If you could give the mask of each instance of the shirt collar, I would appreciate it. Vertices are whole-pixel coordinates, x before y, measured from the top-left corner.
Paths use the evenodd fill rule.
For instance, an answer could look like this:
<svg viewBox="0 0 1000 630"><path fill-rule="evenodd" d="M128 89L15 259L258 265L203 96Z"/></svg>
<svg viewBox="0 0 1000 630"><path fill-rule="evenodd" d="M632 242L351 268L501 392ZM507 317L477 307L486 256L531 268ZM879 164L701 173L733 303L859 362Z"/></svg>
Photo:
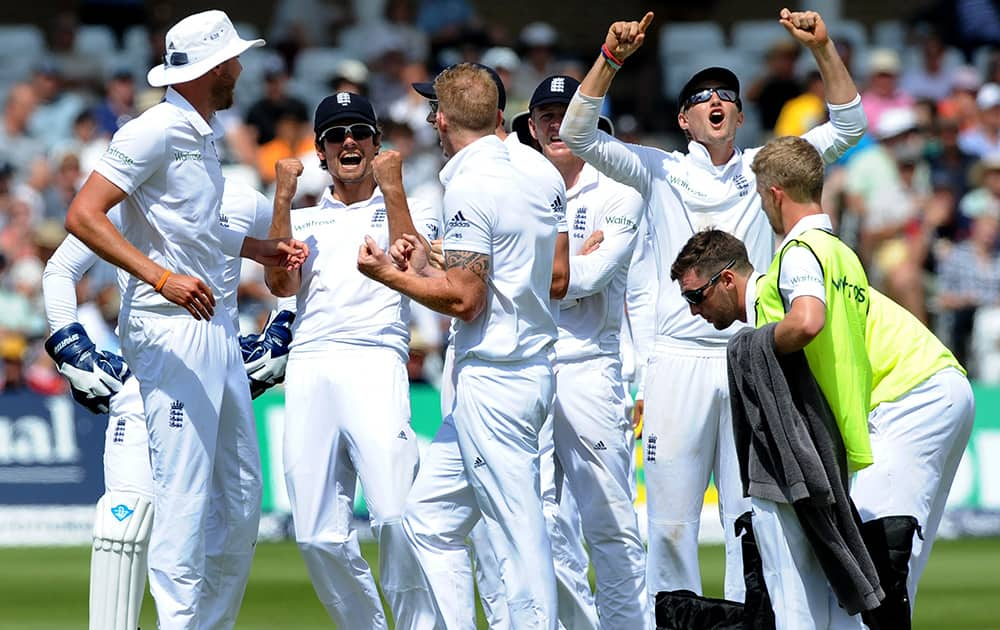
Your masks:
<svg viewBox="0 0 1000 630"><path fill-rule="evenodd" d="M594 167L587 163L585 163L574 186L567 190L567 197L571 198L587 189L589 187L597 184L600 175L598 170Z"/></svg>
<svg viewBox="0 0 1000 630"><path fill-rule="evenodd" d="M801 218L788 232L778 248L778 252L782 250L788 242L796 238L806 231L813 229L821 229L833 233L832 223L829 216L823 213L813 215L808 215Z"/></svg>
<svg viewBox="0 0 1000 630"><path fill-rule="evenodd" d="M740 148L734 145L734 153L725 164L718 166L713 164L707 148L702 144L693 140L689 141L688 148L689 155L693 162L697 164L702 168L717 171L724 171L734 164L741 162L742 152Z"/></svg>
<svg viewBox="0 0 1000 630"><path fill-rule="evenodd" d="M449 182L461 169L465 162L475 159L481 155L491 159L504 158L509 159L509 152L503 142L494 133L476 140L459 150L456 154L452 156L441 170L439 177L442 184L447 186Z"/></svg>
<svg viewBox="0 0 1000 630"><path fill-rule="evenodd" d="M764 274L754 271L749 275L745 293L745 307L747 324L756 328L756 311L757 289L757 281Z"/></svg>
<svg viewBox="0 0 1000 630"><path fill-rule="evenodd" d="M377 184L371 197L366 200L360 201L350 205L345 204L337 199L333 196L333 186L331 185L326 187L318 205L321 208L347 208L355 206L368 205L373 201L381 200L382 194Z"/></svg>
<svg viewBox="0 0 1000 630"><path fill-rule="evenodd" d="M173 88L168 86L165 95L164 100L180 109L184 114L186 118L200 135L205 136L213 136L213 138L219 138L224 134L224 130L218 118L213 112L210 121L206 121L194 108L189 101Z"/></svg>

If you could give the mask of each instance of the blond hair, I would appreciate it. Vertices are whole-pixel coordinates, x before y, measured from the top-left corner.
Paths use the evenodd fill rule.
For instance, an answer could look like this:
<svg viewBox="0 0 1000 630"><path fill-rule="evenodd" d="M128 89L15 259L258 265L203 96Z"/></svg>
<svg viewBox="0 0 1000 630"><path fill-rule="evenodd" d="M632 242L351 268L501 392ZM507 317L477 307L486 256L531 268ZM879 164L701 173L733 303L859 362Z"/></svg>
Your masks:
<svg viewBox="0 0 1000 630"><path fill-rule="evenodd" d="M815 147L801 137L793 136L783 136L771 140L759 151L750 166L757 178L759 187L764 190L774 187L781 188L790 199L801 203L821 201L825 171L824 161Z"/></svg>
<svg viewBox="0 0 1000 630"><path fill-rule="evenodd" d="M463 130L479 133L491 133L496 129L498 110L498 89L489 73L482 68L470 63L462 63L450 67L441 72L434 81L434 88L439 104L439 111L443 112L449 124Z"/></svg>

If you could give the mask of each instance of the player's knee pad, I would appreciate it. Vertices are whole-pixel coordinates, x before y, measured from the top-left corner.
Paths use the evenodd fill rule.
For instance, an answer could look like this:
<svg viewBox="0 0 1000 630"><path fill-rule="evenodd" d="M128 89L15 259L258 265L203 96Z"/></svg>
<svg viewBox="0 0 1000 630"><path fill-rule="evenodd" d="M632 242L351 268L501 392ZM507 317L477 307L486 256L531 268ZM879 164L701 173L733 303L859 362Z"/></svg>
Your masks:
<svg viewBox="0 0 1000 630"><path fill-rule="evenodd" d="M90 630L135 630L138 626L139 613L145 589L148 545L153 519L153 506L149 498L139 494L123 492L108 492L98 502L93 537L90 594Z"/></svg>
<svg viewBox="0 0 1000 630"><path fill-rule="evenodd" d="M861 529L865 543L877 571L881 587L885 593L885 597L878 608L863 613L864 622L873 630L899 629L906 630L910 628L910 605L907 585L914 534L919 532L919 524L914 516L888 516L863 523Z"/></svg>

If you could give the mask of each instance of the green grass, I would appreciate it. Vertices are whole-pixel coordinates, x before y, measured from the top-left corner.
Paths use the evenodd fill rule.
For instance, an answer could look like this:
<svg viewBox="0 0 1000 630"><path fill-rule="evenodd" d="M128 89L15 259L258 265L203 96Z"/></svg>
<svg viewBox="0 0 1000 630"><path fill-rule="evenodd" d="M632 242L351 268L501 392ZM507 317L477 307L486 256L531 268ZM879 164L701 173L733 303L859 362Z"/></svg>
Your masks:
<svg viewBox="0 0 1000 630"><path fill-rule="evenodd" d="M84 547L65 548L0 548L0 630L86 629L89 567L89 549ZM937 542L921 584L914 623L915 630L1000 630L996 599L1000 591L1000 538ZM332 624L317 600L296 547L293 543L266 543L258 546L255 562L237 628L244 630L291 628L299 630L330 628ZM721 546L702 548L702 567L707 595L721 595L723 558ZM152 601L147 597L143 610L142 627L149 629L156 628ZM375 547L370 544L364 546L365 555L374 568Z"/></svg>

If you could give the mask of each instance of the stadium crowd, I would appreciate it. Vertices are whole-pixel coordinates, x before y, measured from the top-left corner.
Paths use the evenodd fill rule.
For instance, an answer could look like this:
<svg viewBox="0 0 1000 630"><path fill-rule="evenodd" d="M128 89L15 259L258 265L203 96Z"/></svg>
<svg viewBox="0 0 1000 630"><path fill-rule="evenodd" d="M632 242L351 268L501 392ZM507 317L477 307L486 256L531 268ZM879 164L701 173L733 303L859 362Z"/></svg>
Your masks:
<svg viewBox="0 0 1000 630"><path fill-rule="evenodd" d="M909 24L900 48L886 48L831 33L860 86L870 130L861 143L830 168L824 205L835 218L840 235L860 252L873 284L934 328L976 379L1000 382L1000 71L1000 57L987 45L961 51L948 45L931 23ZM302 157L306 167L294 206L314 205L328 182L315 154L310 123L315 106L324 95L343 89L369 95L379 111L385 147L399 150L405 162L405 186L408 193L440 208L442 191L437 175L443 162L435 131L425 123L429 102L408 87L459 60L479 61L498 70L508 90L507 120L524 109L539 79L556 73L582 78L591 50L577 56L560 45L560 34L549 22L530 22L517 34L480 20L468 2L388 0L380 16L359 2L354 10L310 10L316 2L278 2L267 39L277 45L246 52L235 107L221 114L225 125L225 174L273 195L274 165L281 157ZM21 46L24 61L7 66L0 77L0 357L0 390L28 388L45 394L66 389L41 345L47 333L40 294L44 264L63 238L66 209L119 126L162 98L162 90L146 87L145 71L163 57L164 30L179 17L158 6L140 23L94 26L81 23L88 16L60 12L46 26L41 46ZM823 86L807 54L779 34L746 78L747 121L739 140L751 146L773 135L800 134L826 119ZM119 301L111 267L101 262L79 287L81 316L99 347L117 349L114 327ZM619 137L671 149L685 144L669 104L658 119L634 115L618 102L620 111L604 111L614 119ZM447 321L420 308L411 346L411 379L438 379ZM256 330L274 303L258 267L246 265L239 293L244 330ZM673 102L674 94L660 94L658 104ZM647 63L670 64L662 54ZM43 29L25 26L36 38Z"/></svg>

